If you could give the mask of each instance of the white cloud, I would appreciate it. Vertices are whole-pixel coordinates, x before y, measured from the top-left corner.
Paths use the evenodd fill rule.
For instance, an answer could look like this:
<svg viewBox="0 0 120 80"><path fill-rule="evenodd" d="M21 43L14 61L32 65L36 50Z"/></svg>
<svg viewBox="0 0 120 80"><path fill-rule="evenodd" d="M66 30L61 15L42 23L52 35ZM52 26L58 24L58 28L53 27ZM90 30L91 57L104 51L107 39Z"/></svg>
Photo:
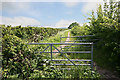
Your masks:
<svg viewBox="0 0 120 80"><path fill-rule="evenodd" d="M3 11L10 15L17 15L18 13L19 17L21 13L23 15L24 14L30 16L38 17L42 15L41 14L40 10L33 9L33 7L32 7L30 2L3 2L2 5L2 9L1 13ZM35 15L38 14L40 15Z"/></svg>
<svg viewBox="0 0 120 80"><path fill-rule="evenodd" d="M64 2L64 4L68 7L73 7L77 5L79 3L77 2Z"/></svg>
<svg viewBox="0 0 120 80"><path fill-rule="evenodd" d="M80 0L61 0L62 3L63 1L65 6L66 5L68 7L73 7L77 5L78 5L79 1Z"/></svg>
<svg viewBox="0 0 120 80"><path fill-rule="evenodd" d="M84 4L81 11L84 13L86 13L93 10L94 12L96 10L99 4L101 4L103 7L103 1L99 1L101 2L89 2L85 3L85 6Z"/></svg>
<svg viewBox="0 0 120 80"><path fill-rule="evenodd" d="M56 23L55 27L58 28L62 27L66 28L69 27L70 24L74 22L76 22L76 21L64 20L60 20L60 21Z"/></svg>
<svg viewBox="0 0 120 80"><path fill-rule="evenodd" d="M40 22L37 20L32 18L26 17L21 16L12 18L8 17L5 17L0 16L0 19L2 17L2 21L0 21L0 24L13 25L13 26L20 25L24 26L31 25L40 25Z"/></svg>
<svg viewBox="0 0 120 80"><path fill-rule="evenodd" d="M82 10L83 13L86 13L93 10L93 11L97 11L96 10L99 4L101 4L102 6L102 10L104 6L103 5L104 5L104 1L102 0L85 0L86 3L83 5ZM109 5L109 1L111 0L107 0L108 5ZM114 1L117 2L118 2L118 0ZM84 2L84 1L83 0L83 2Z"/></svg>
<svg viewBox="0 0 120 80"><path fill-rule="evenodd" d="M90 11L94 10L98 7L97 6L96 2L89 2L91 3L86 3L82 8L82 12L85 13L89 12Z"/></svg>
<svg viewBox="0 0 120 80"><path fill-rule="evenodd" d="M2 4L2 8L3 10L8 12L11 13L15 13L22 11L24 12L25 11L30 9L31 7L28 2L5 2L3 3ZM23 12L21 12L21 13L22 13Z"/></svg>
<svg viewBox="0 0 120 80"><path fill-rule="evenodd" d="M68 7L72 7L78 4L79 0L2 0L2 2L64 2L64 4ZM24 5L23 7L25 8Z"/></svg>

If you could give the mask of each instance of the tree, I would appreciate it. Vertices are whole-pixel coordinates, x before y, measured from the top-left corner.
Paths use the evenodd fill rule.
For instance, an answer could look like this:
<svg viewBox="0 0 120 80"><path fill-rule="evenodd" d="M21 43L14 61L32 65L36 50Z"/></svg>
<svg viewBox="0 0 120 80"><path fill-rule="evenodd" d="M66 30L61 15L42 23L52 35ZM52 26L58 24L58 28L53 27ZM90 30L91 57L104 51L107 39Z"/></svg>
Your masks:
<svg viewBox="0 0 120 80"><path fill-rule="evenodd" d="M118 24L118 19L119 21L118 17L119 13L118 9L119 10L118 6L119 6L118 2L113 1L115 0L110 0L108 5L107 0L103 0L105 1L103 8L103 10L101 5L98 6L97 11L96 17L94 17L94 12L92 12L91 18L87 18L90 20L90 26L88 26L90 30L89 31L90 34L96 35L95 38L99 38L100 39L97 43L95 48L98 53L94 55L96 55L95 60L96 58L96 63L100 64L99 65L111 69L115 70L119 72L120 72L120 59L119 61L120 53L119 55L120 51L119 47L120 45L120 39L119 41L120 37L120 28ZM100 55L105 55L104 57ZM99 57L99 58L97 57L98 55ZM101 64L98 63L102 63L103 64ZM105 64L104 66L102 65Z"/></svg>
<svg viewBox="0 0 120 80"><path fill-rule="evenodd" d="M69 29L71 29L75 26L80 26L77 22L73 22L75 23L70 24L68 28Z"/></svg>

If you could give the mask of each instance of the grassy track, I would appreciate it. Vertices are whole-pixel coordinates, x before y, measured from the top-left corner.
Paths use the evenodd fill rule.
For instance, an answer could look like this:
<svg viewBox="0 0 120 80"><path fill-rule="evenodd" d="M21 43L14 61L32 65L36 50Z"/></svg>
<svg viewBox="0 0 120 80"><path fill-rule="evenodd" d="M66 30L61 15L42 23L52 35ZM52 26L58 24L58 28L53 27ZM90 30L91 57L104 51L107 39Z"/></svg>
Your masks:
<svg viewBox="0 0 120 80"><path fill-rule="evenodd" d="M70 70L62 70L64 74L64 78L78 78L76 77L83 78L94 78L99 79L100 77L100 76L97 72L93 71L92 72L89 66L57 66L58 69L66 68L70 68ZM70 55L65 53L64 55L65 55L70 59L74 58L72 59L78 59L82 57L82 58L89 57L91 57L87 55L86 57L86 54L81 56L77 54L76 55L74 54L75 55L70 54ZM53 59L67 59L60 54L58 54L54 56L53 55ZM67 61L56 61L58 62L53 62L55 65L56 63L63 64L71 64L71 62ZM61 36L67 37L68 33L70 30L66 31L65 31L64 35ZM84 62L75 62L75 64L84 64ZM63 38L62 41L66 41L67 38ZM69 40L76 40L74 38L70 38ZM67 50L66 51L70 50L68 51L73 50L75 49L73 49L69 49ZM58 37L53 37L55 38L52 37L54 39L59 37L56 35ZM72 36L72 34L69 35ZM68 46L63 46L66 47Z"/></svg>

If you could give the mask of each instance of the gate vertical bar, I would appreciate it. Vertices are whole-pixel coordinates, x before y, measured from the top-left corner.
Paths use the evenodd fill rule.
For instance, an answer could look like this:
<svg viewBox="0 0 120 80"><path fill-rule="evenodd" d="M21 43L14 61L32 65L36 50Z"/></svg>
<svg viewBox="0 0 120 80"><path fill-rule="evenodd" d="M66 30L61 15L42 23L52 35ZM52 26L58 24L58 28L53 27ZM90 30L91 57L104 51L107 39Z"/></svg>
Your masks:
<svg viewBox="0 0 120 80"><path fill-rule="evenodd" d="M91 67L93 71L93 42L91 45Z"/></svg>
<svg viewBox="0 0 120 80"><path fill-rule="evenodd" d="M61 42L61 34L60 36L60 44Z"/></svg>
<svg viewBox="0 0 120 80"><path fill-rule="evenodd" d="M52 44L50 44L51 48L51 62L52 60Z"/></svg>

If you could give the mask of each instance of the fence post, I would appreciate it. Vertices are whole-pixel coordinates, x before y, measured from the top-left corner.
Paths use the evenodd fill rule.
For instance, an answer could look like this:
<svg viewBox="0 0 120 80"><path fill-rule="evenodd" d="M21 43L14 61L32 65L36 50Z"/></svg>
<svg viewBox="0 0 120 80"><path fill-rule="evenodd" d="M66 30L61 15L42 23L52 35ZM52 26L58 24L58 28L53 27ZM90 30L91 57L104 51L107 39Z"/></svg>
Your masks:
<svg viewBox="0 0 120 80"><path fill-rule="evenodd" d="M91 45L91 67L93 71L93 42Z"/></svg>
<svg viewBox="0 0 120 80"><path fill-rule="evenodd" d="M52 44L50 44L51 48L51 62L52 60Z"/></svg>

